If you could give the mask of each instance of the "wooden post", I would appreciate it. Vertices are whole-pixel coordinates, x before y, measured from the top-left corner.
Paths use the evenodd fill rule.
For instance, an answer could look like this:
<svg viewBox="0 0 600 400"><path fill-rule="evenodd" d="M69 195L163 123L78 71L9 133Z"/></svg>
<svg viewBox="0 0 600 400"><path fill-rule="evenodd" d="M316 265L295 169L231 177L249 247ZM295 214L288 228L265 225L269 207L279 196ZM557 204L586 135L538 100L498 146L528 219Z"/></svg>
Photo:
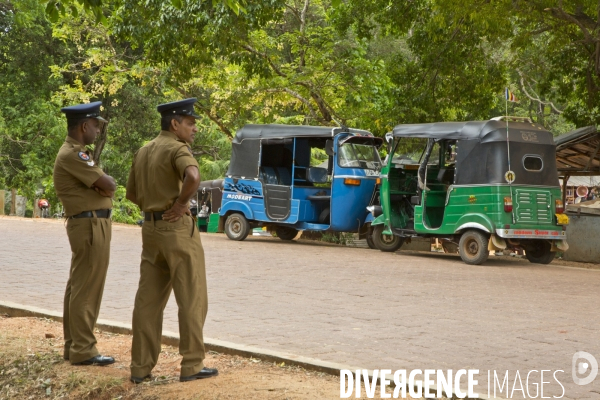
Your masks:
<svg viewBox="0 0 600 400"><path fill-rule="evenodd" d="M40 218L41 216L41 210L38 205L38 199L36 198L34 198L33 203L33 213L32 218Z"/></svg>
<svg viewBox="0 0 600 400"><path fill-rule="evenodd" d="M0 190L0 215L4 215L5 199L5 192L4 190Z"/></svg>
<svg viewBox="0 0 600 400"><path fill-rule="evenodd" d="M567 184L570 177L567 173L563 177L562 197L563 205L565 211L566 211L567 203L566 205L567 188Z"/></svg>
<svg viewBox="0 0 600 400"><path fill-rule="evenodd" d="M15 216L16 214L16 189L11 189L11 209L10 214L11 216Z"/></svg>

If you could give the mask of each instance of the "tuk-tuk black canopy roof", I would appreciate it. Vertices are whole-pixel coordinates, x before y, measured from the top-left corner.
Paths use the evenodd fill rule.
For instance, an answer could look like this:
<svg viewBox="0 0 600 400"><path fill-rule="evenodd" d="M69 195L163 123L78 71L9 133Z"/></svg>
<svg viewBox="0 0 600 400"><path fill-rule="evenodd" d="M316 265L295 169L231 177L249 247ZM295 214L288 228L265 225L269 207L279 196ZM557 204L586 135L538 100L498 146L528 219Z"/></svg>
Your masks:
<svg viewBox="0 0 600 400"><path fill-rule="evenodd" d="M264 125L248 124L237 131L232 143L232 154L231 159L226 176L243 177L247 179L253 179L258 178L261 148L261 142L264 141L271 144L284 141L290 141L295 138L319 139L324 141L328 138L332 138L337 135L345 133L354 134L361 137L366 137L375 138L370 132L357 129L343 127L331 127L296 125L288 125L274 124Z"/></svg>
<svg viewBox="0 0 600 400"><path fill-rule="evenodd" d="M507 127L507 122L500 120L488 120L484 121L448 122L397 125L393 130L393 137L412 137L443 140L443 139L456 140L478 140L483 143L487 142L506 141ZM509 141L543 144L553 144L553 138L551 133L547 131L541 126L537 124L525 122L508 122ZM535 140L532 140L532 133L536 132Z"/></svg>
<svg viewBox="0 0 600 400"><path fill-rule="evenodd" d="M300 137L332 137L337 134L345 132L352 133L357 133L362 135L373 136L370 132L351 128L313 126L301 125L288 125L274 124L264 125L248 124L237 131L232 143L240 143L245 139L280 139Z"/></svg>
<svg viewBox="0 0 600 400"><path fill-rule="evenodd" d="M517 122L502 120L486 120L488 121L445 122L422 124L399 125L394 128L393 133L394 138L419 138L439 140L457 140L457 149L454 184L460 185L487 184L506 184L505 175L510 169L516 176L514 184L558 186L558 178L556 170L555 147L552 134L539 125L528 122ZM538 171L528 170L525 166L525 158L536 157L542 159L542 169ZM509 141L507 146L507 130Z"/></svg>

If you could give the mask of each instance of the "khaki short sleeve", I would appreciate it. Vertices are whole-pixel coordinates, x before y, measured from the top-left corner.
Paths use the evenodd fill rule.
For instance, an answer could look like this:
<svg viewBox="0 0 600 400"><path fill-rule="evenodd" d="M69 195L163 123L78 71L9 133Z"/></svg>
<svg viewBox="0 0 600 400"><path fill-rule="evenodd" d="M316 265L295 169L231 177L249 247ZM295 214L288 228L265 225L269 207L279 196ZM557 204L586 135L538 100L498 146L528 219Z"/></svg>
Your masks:
<svg viewBox="0 0 600 400"><path fill-rule="evenodd" d="M174 156L174 166L178 173L181 180L185 179L184 178L185 169L189 166L194 166L200 168L196 160L193 156L190 150L187 146L181 146L177 151Z"/></svg>
<svg viewBox="0 0 600 400"><path fill-rule="evenodd" d="M61 160L63 168L77 179L84 183L87 187L91 187L98 179L104 175L104 173L93 161L88 155L89 160L85 160L80 156L81 152L74 151L69 153Z"/></svg>

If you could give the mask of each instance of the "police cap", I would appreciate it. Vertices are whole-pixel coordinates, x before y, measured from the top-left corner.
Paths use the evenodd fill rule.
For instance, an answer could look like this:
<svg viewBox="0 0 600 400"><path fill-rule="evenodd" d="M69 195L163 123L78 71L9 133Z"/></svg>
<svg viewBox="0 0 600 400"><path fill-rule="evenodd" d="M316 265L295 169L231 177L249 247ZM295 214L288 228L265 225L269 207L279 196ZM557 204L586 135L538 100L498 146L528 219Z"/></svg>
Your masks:
<svg viewBox="0 0 600 400"><path fill-rule="evenodd" d="M202 118L194 113L194 103L198 100L195 98L189 98L187 99L181 100L163 104L157 106L157 110L161 115L162 117L166 117L170 115L178 115L191 116L197 119Z"/></svg>
<svg viewBox="0 0 600 400"><path fill-rule="evenodd" d="M68 120L77 120L89 118L95 118L102 122L106 123L106 120L100 116L100 107L102 103L100 100L96 102L76 105L62 108L61 110L65 115Z"/></svg>

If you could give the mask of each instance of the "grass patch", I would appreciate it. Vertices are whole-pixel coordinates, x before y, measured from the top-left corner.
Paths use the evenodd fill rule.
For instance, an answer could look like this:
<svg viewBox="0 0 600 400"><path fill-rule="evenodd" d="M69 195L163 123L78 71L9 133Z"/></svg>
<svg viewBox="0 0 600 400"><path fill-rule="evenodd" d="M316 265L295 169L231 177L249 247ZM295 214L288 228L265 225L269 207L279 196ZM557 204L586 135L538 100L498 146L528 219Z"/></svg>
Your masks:
<svg viewBox="0 0 600 400"><path fill-rule="evenodd" d="M123 387L124 379L105 375L94 377L84 371L70 372L67 376L60 377L55 368L64 362L61 355L57 352L49 352L24 355L9 354L3 353L0 362L0 399L15 399L19 398L34 399L74 398L83 399L111 399L127 392Z"/></svg>
<svg viewBox="0 0 600 400"><path fill-rule="evenodd" d="M56 377L53 367L57 364L63 362L61 355L55 352L51 353L40 353L24 355L20 354L11 354L4 353L0 361L0 399L36 397L45 397L51 395L53 383Z"/></svg>

